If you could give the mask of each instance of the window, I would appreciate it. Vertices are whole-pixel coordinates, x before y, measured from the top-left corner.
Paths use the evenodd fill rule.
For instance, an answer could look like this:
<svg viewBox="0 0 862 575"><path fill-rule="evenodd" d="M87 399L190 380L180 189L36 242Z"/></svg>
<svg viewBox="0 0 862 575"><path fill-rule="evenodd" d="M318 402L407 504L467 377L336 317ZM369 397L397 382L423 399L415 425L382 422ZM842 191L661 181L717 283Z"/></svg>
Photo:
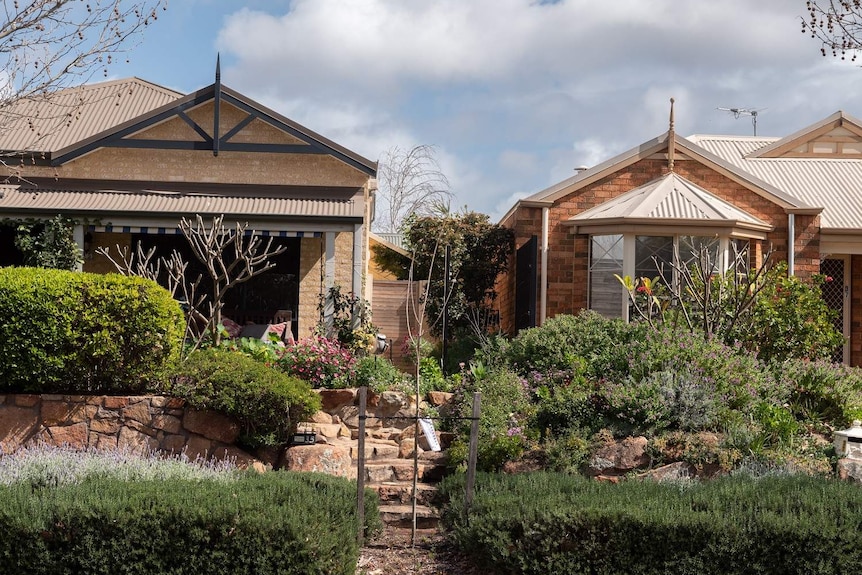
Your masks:
<svg viewBox="0 0 862 575"><path fill-rule="evenodd" d="M620 317L620 305L623 295L623 287L614 275L623 276L623 235L601 235L591 237L589 276L590 280L589 299L589 307L607 317Z"/></svg>
<svg viewBox="0 0 862 575"><path fill-rule="evenodd" d="M738 273L747 272L749 241L727 238L684 235L651 236L629 234L591 235L589 274L588 307L608 317L628 317L628 296L614 274L621 276L656 278L676 284L679 280L672 264L676 255L680 264L689 267L698 263L711 273L718 273L722 270L734 269Z"/></svg>

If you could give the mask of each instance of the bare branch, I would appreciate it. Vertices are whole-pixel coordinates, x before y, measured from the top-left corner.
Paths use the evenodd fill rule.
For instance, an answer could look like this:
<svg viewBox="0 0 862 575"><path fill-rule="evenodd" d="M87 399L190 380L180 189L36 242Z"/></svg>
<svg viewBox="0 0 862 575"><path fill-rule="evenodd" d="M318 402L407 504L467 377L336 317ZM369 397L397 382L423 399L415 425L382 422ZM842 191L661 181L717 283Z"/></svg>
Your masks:
<svg viewBox="0 0 862 575"><path fill-rule="evenodd" d="M855 61L862 46L862 0L807 0L806 5L810 17L801 19L802 32L810 35L821 42L821 52L823 56L831 55L835 57L839 57L843 60L849 56L850 61Z"/></svg>
<svg viewBox="0 0 862 575"><path fill-rule="evenodd" d="M384 232L398 232L406 218L413 214L421 216L432 215L435 209L442 205L447 205L453 196L449 188L449 181L442 172L434 154L434 146L421 145L408 150L395 147L386 152L380 162L378 173L379 184L378 197L379 208L374 223L374 230Z"/></svg>

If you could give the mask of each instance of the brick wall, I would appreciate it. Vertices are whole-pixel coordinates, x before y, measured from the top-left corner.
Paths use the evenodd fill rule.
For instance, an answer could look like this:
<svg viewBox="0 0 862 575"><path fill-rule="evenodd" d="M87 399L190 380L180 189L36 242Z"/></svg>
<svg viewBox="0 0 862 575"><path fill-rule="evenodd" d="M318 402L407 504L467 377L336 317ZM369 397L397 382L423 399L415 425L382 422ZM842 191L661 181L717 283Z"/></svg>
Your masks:
<svg viewBox="0 0 862 575"><path fill-rule="evenodd" d="M563 313L576 313L587 306L589 236L572 234L570 227L564 224L569 218L653 180L667 172L667 161L658 159L644 159L558 200L549 212L549 247L547 277L548 296L547 318ZM787 260L788 217L783 208L706 166L692 160L677 160L674 170L681 176L706 189L710 192L774 226L774 230L768 234L767 245L771 245L775 259ZM802 278L819 271L819 216L795 216L796 274ZM541 208L521 207L508 216L502 224L515 230L517 248L535 234L541 239ZM513 333L514 301L514 273L508 273L499 283L502 323L506 332Z"/></svg>

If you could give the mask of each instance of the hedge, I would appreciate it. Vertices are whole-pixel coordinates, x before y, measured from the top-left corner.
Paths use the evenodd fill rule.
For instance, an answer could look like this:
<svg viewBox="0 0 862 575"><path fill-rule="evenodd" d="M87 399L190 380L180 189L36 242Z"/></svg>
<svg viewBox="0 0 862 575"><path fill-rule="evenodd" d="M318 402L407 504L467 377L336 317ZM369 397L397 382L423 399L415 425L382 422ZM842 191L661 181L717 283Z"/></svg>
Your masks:
<svg viewBox="0 0 862 575"><path fill-rule="evenodd" d="M187 404L198 409L213 409L236 418L242 428L241 445L252 448L262 445L279 445L287 443L297 424L320 409L320 399L307 382L288 375L240 352L217 348L206 348L191 353L187 359L180 364L170 384L164 388L168 394L186 400Z"/></svg>
<svg viewBox="0 0 862 575"><path fill-rule="evenodd" d="M355 483L326 475L279 472L256 474L252 472L233 482L197 481L122 481L114 479L91 479L78 484L34 491L26 482L0 488L0 562L6 575L32 575L78 573L114 575L185 574L231 575L236 574L331 574L354 575L358 557ZM369 490L366 494L366 530L379 529L376 496Z"/></svg>
<svg viewBox="0 0 862 575"><path fill-rule="evenodd" d="M149 280L112 274L103 275L36 268L11 268L0 268L0 393L133 393L145 391L166 377L181 349L184 326L181 308L168 291Z"/></svg>
<svg viewBox="0 0 862 575"><path fill-rule="evenodd" d="M769 574L774 573L836 575L857 571L862 561L862 493L856 485L808 476L728 477L705 483L671 484L632 480L615 485L559 474L539 473L510 476L480 475L469 517L463 514L463 477L446 479L441 490L450 498L442 516L450 541L494 573L547 574L553 573L634 574L696 573L700 575Z"/></svg>

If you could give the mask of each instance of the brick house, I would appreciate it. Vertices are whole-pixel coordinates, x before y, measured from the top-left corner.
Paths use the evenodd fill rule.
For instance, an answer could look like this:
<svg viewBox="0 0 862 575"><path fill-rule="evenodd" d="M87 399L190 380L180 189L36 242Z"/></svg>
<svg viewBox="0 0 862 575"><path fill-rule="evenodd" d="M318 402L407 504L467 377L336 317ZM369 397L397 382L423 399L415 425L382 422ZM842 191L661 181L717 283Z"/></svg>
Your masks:
<svg viewBox="0 0 862 575"><path fill-rule="evenodd" d="M787 262L790 273L804 278L819 272L834 278L822 291L828 304L839 312L838 323L847 340L842 356L845 363L862 366L862 122L840 111L785 138L733 136L678 136L672 129L658 137L517 202L499 223L516 231L516 250L508 273L499 282L501 326L508 333L536 325L557 314L593 309L611 317L628 317L627 297L615 276L656 277L655 257L666 263L675 253L682 257L706 245L712 249L718 264L728 269L734 253L745 252L749 265L757 265L770 249L774 257Z"/></svg>
<svg viewBox="0 0 862 575"><path fill-rule="evenodd" d="M13 247L14 223L28 219L48 219L61 214L76 221L76 238L84 254L83 271L101 272L114 271L113 265L94 251L98 247L155 246L162 255L186 243L178 228L179 218L201 215L208 221L221 214L230 229L238 222L287 250L275 259L275 268L236 288L223 313L237 322L269 323L278 310L290 311L294 336L306 335L318 319L318 296L334 284L363 297L366 289L368 229L376 187L376 164L221 84L218 70L215 83L187 96L137 78L110 81L60 91L40 101L21 101L3 113L0 141L8 176L0 191L0 265L20 264L20 256Z"/></svg>

